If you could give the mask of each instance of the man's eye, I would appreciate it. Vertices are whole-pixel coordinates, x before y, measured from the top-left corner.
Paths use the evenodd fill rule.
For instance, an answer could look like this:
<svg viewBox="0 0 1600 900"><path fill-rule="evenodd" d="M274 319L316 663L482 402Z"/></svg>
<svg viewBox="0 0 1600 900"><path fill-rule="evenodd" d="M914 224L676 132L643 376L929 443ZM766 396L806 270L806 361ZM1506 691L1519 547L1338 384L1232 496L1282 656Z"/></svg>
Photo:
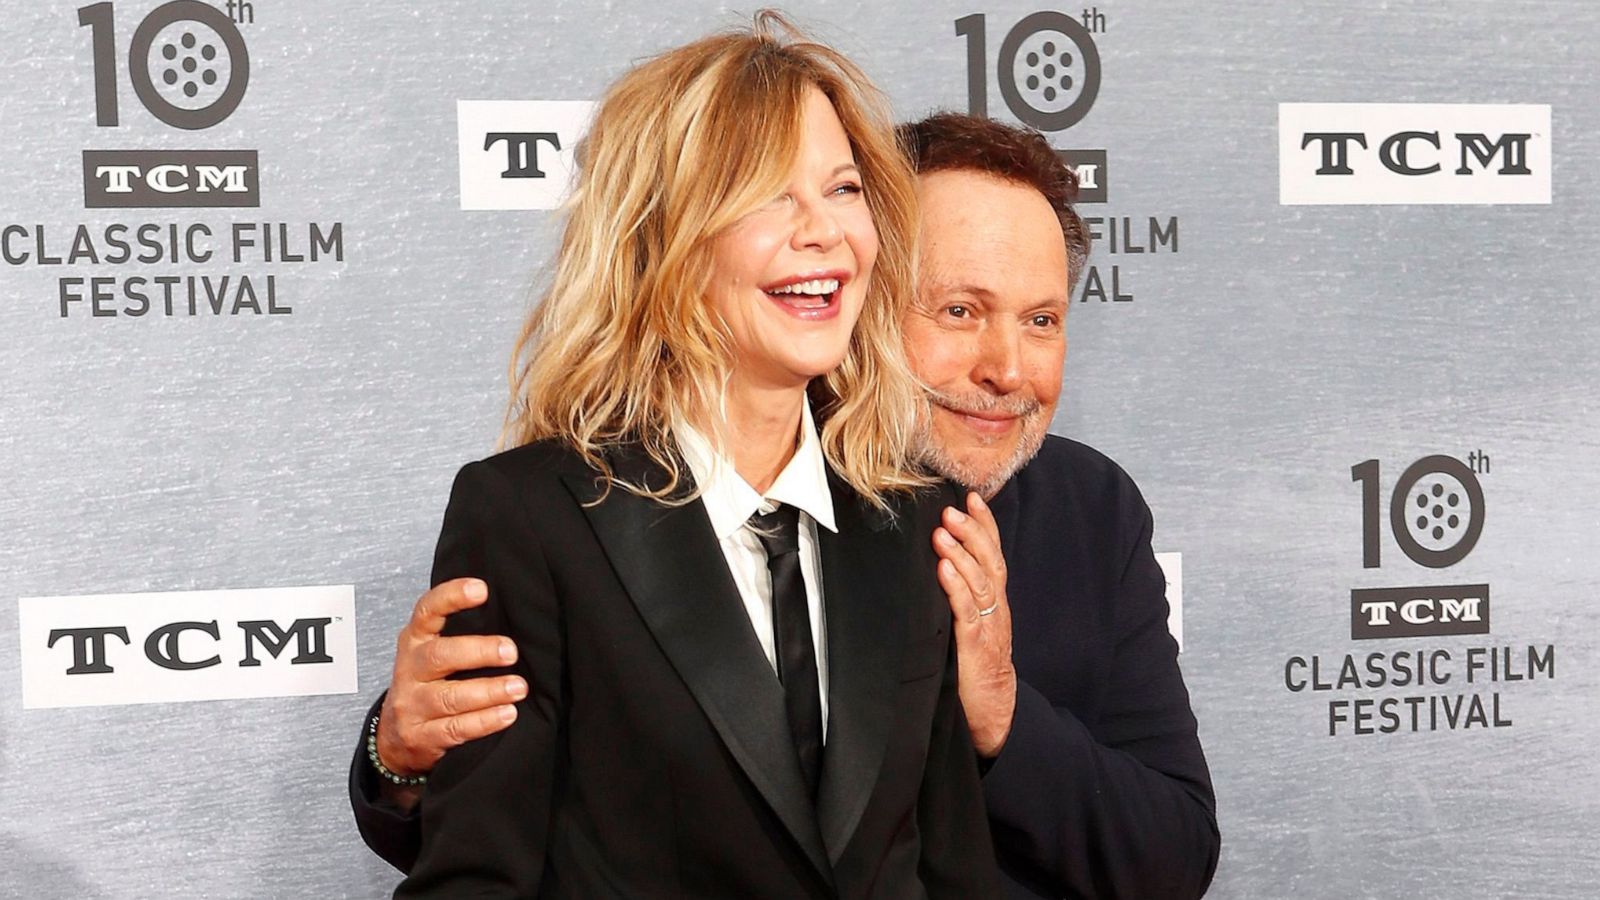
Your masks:
<svg viewBox="0 0 1600 900"><path fill-rule="evenodd" d="M1040 314L1033 317L1032 322L1035 327L1046 328L1050 328L1056 326L1056 321L1055 317L1047 314Z"/></svg>

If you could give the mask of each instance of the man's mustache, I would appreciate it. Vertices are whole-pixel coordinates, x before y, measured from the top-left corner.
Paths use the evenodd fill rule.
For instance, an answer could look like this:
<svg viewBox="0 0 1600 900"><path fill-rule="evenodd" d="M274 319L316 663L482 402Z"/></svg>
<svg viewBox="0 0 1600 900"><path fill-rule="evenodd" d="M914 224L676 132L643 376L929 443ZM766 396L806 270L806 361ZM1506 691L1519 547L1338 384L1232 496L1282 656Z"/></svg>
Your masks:
<svg viewBox="0 0 1600 900"><path fill-rule="evenodd" d="M926 393L927 399L933 404L957 413L967 414L1000 413L1021 418L1029 418L1041 411L1042 405L1037 399L1021 395L997 396L981 392L970 394L949 393L927 388Z"/></svg>

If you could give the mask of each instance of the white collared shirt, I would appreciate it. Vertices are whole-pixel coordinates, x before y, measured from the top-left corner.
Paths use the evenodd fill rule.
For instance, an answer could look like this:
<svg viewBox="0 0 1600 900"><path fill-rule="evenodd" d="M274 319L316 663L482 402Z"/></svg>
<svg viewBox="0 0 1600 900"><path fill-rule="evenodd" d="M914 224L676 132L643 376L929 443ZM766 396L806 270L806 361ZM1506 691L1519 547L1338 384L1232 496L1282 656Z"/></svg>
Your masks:
<svg viewBox="0 0 1600 900"><path fill-rule="evenodd" d="M763 496L738 474L731 460L716 452L706 437L684 423L677 424L674 433L683 457L702 493L700 497L762 649L776 674L772 588L765 550L747 522L753 514L771 512L782 502L799 509L798 545L818 672L823 733L825 738L829 711L827 649L817 526L837 532L826 466L808 402L804 401L798 449Z"/></svg>

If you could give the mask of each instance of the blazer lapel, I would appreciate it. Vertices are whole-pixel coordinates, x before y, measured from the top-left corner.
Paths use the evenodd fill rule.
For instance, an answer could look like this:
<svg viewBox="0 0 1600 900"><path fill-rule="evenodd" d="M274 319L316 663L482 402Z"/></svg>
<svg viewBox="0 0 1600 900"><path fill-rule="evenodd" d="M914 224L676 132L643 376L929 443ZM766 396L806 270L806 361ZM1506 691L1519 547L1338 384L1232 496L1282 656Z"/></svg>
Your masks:
<svg viewBox="0 0 1600 900"><path fill-rule="evenodd" d="M827 882L832 882L832 871L787 725L782 689L762 650L700 501L671 508L614 486L603 502L592 504L601 492L592 478L565 476L567 486L581 504L616 574L663 651L734 758L773 809ZM615 474L640 484L654 467L637 447L615 454Z"/></svg>
<svg viewBox="0 0 1600 900"><path fill-rule="evenodd" d="M888 517L871 508L830 471L838 533L818 529L828 641L829 714L817 814L830 861L837 862L856 829L881 768L892 722L898 663L904 639L905 612L899 600L905 589L904 575L891 561L904 557L890 546L899 540Z"/></svg>

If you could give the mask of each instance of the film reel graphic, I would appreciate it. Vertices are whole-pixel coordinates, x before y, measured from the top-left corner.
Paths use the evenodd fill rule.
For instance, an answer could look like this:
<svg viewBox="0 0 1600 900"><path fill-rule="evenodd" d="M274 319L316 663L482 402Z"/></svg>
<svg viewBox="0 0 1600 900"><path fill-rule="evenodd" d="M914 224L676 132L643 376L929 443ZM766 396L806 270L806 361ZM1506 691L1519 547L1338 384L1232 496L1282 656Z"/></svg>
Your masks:
<svg viewBox="0 0 1600 900"><path fill-rule="evenodd" d="M1092 35L1079 21L1058 11L1039 11L1024 17L1007 34L1000 47L998 61L998 85L1009 110L1021 121L1042 131L1051 132L1063 130L1082 120L1095 102L1101 82L1101 62Z"/></svg>
<svg viewBox="0 0 1600 900"><path fill-rule="evenodd" d="M136 28L129 51L129 72L136 95L151 114L170 126L192 130L209 128L227 118L241 102L249 79L249 55L243 38L233 21L218 9L197 0L173 0L152 11Z"/></svg>
<svg viewBox="0 0 1600 900"><path fill-rule="evenodd" d="M1407 468L1395 485L1390 505L1390 524L1395 541L1408 558L1421 565L1432 568L1445 568L1458 562L1471 552L1482 532L1485 512L1484 496L1479 480L1469 467L1453 457L1433 455L1418 460Z"/></svg>

